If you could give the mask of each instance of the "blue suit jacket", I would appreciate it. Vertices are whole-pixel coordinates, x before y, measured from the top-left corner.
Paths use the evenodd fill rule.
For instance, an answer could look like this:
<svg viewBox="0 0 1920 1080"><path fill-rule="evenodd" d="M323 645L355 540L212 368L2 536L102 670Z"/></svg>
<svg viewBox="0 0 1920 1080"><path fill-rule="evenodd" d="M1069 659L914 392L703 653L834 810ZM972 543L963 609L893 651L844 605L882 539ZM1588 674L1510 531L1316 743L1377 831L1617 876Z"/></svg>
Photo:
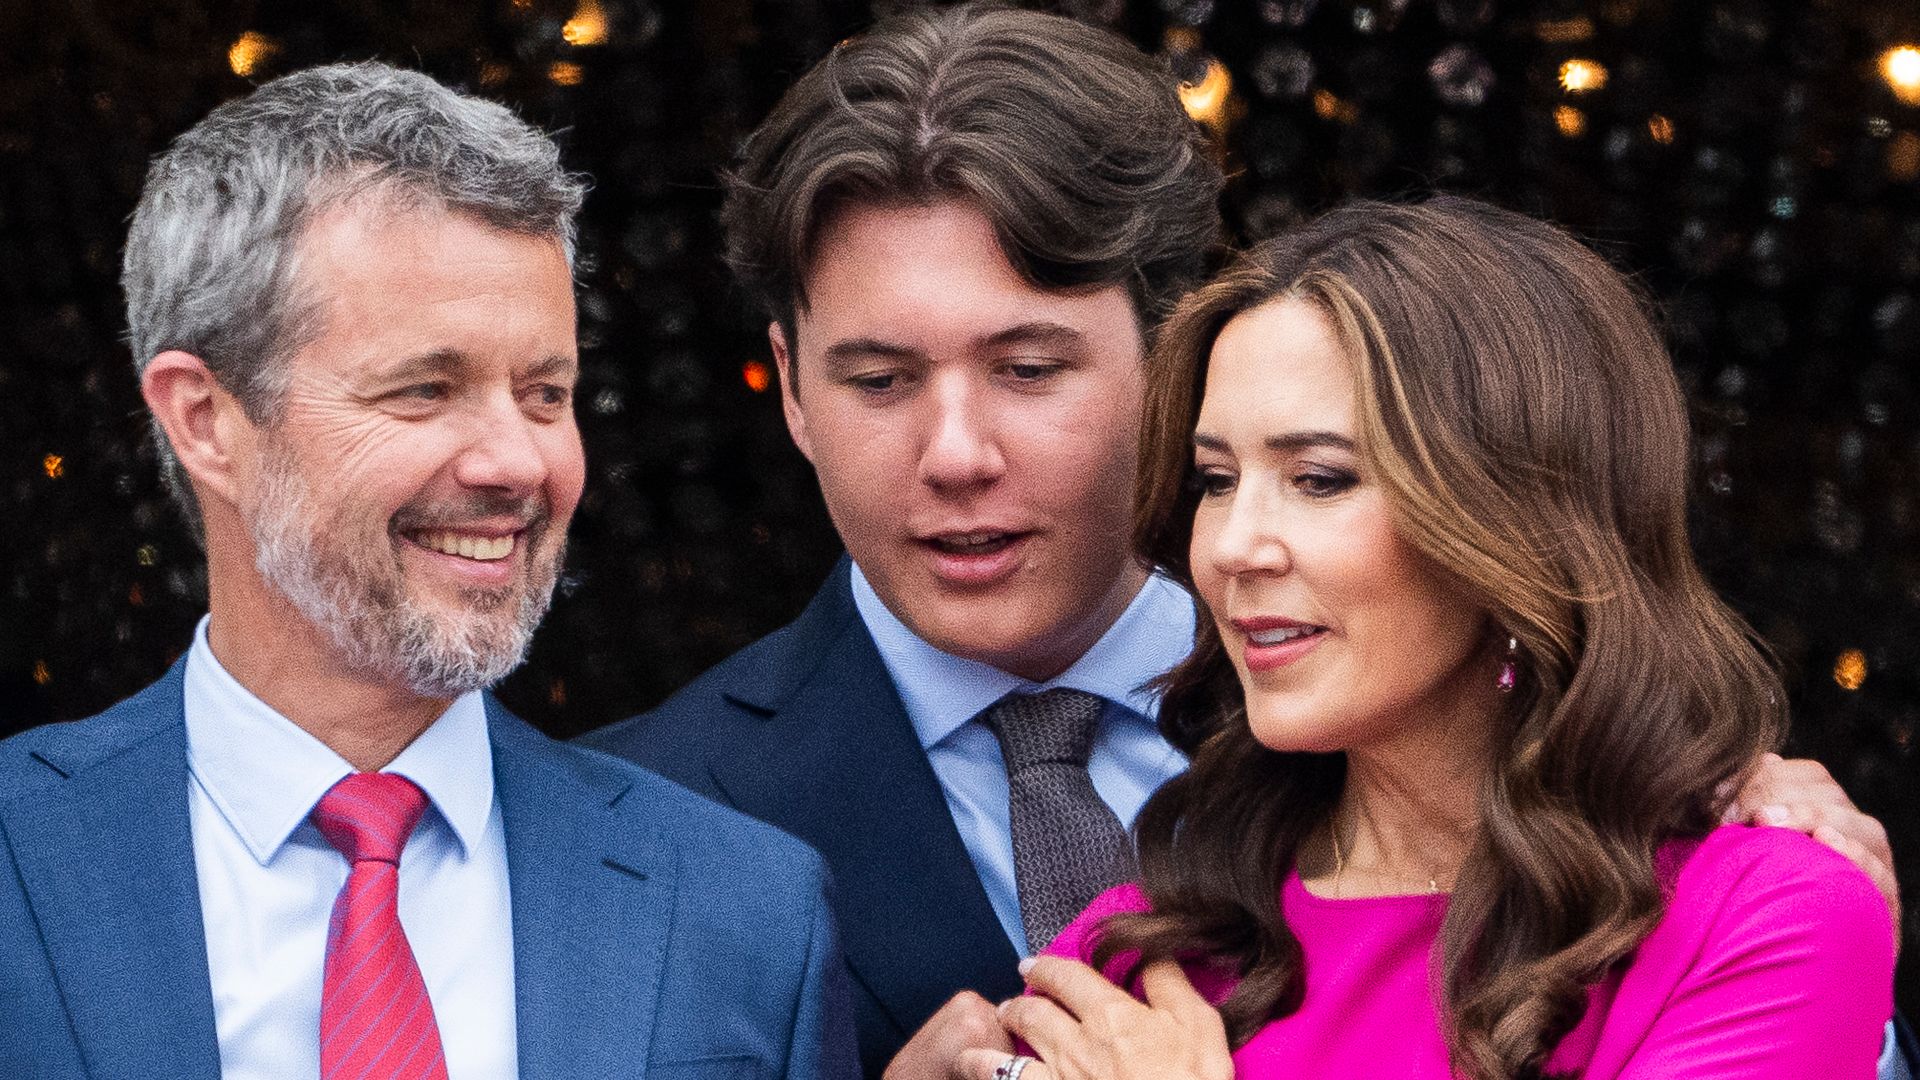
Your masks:
<svg viewBox="0 0 1920 1080"><path fill-rule="evenodd" d="M856 1074L844 981L818 857L796 842L618 760L550 740L488 700L496 789L504 820L512 908L520 1075L528 1080L633 1077L661 1080L845 1077ZM190 828L181 663L159 682L95 718L39 728L0 743L0 1076L11 1078L212 1078L220 1067Z"/></svg>
<svg viewBox="0 0 1920 1080"><path fill-rule="evenodd" d="M952 994L969 987L996 1001L1021 992L1016 952L1004 934L951 818L941 789L849 590L850 564L844 558L798 620L723 661L653 711L586 735L582 741L622 756L804 839L824 856L837 885L834 906L854 984L854 1010L862 1062L869 1076L876 1076L909 1036Z"/></svg>

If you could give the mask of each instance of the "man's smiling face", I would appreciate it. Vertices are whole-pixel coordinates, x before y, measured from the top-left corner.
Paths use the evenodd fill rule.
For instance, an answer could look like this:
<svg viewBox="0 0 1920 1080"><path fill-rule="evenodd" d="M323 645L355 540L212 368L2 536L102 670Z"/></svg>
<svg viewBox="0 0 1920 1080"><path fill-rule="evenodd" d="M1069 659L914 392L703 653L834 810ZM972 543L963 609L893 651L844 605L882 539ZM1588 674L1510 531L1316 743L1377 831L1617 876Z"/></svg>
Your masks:
<svg viewBox="0 0 1920 1080"><path fill-rule="evenodd" d="M506 232L463 214L386 205L375 196L321 214L300 242L300 285L319 298L320 333L290 359L281 409L259 433L244 506L261 574L332 640L350 667L440 698L495 681L517 664L549 600L584 477L583 452L571 409L577 362L571 275L559 240Z"/></svg>
<svg viewBox="0 0 1920 1080"><path fill-rule="evenodd" d="M1042 290L1025 281L1002 254L991 221L964 202L925 205L848 207L823 226L807 280L807 308L798 316L796 357L775 328L789 428L816 469L830 514L849 552L891 611L922 638L945 651L1034 679L1047 679L1067 667L1113 623L1146 577L1130 553L1130 512L1143 385L1142 332L1129 295L1120 284L1072 293Z"/></svg>

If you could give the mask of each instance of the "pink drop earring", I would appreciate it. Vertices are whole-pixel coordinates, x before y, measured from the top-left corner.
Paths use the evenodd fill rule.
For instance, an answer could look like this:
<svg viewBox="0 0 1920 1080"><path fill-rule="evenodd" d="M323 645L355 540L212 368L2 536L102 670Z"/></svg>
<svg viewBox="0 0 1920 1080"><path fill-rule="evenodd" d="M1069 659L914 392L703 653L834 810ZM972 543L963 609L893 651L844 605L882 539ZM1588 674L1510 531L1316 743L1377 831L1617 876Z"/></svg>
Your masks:
<svg viewBox="0 0 1920 1080"><path fill-rule="evenodd" d="M1501 694L1511 693L1517 685L1517 657L1518 653L1517 638L1509 636L1505 657L1500 667L1496 681L1496 688Z"/></svg>

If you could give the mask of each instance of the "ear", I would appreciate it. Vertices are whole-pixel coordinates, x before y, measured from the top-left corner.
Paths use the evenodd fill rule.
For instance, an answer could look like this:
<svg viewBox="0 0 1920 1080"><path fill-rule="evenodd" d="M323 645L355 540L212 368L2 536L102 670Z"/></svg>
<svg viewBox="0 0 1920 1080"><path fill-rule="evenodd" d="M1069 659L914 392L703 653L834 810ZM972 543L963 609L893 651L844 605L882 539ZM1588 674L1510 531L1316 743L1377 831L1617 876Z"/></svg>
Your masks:
<svg viewBox="0 0 1920 1080"><path fill-rule="evenodd" d="M141 372L141 393L204 504L210 494L230 503L238 502L236 464L249 460L257 431L235 398L222 389L201 358L182 351L172 350L156 355Z"/></svg>
<svg viewBox="0 0 1920 1080"><path fill-rule="evenodd" d="M785 334L777 320L768 325L768 335L781 386L783 412L790 434L801 453L812 461L813 455L807 431L805 416L799 401L793 363L794 359Z"/></svg>

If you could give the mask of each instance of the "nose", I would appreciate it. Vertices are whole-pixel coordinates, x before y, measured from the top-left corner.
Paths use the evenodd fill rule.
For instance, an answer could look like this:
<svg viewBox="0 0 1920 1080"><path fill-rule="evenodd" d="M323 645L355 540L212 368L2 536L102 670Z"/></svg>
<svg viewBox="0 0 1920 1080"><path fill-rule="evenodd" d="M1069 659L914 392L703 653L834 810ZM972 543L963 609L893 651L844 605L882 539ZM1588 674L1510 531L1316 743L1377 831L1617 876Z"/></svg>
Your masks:
<svg viewBox="0 0 1920 1080"><path fill-rule="evenodd" d="M550 468L544 448L552 435L544 429L554 426L552 420L543 423L525 414L510 398L506 401L489 403L474 416L467 432L465 444L455 462L455 478L463 487L493 490L515 494L527 494L537 490L546 482Z"/></svg>
<svg viewBox="0 0 1920 1080"><path fill-rule="evenodd" d="M951 492L991 485L1005 473L1005 460L998 442L996 427L988 406L964 372L948 372L936 380L928 399L931 413L929 434L920 458L920 480L936 490Z"/></svg>
<svg viewBox="0 0 1920 1080"><path fill-rule="evenodd" d="M1223 500L1224 506L1202 507L1198 513L1218 515L1212 529L1196 529L1194 536L1197 544L1204 542L1206 548L1191 553L1195 559L1204 557L1217 574L1228 577L1260 573L1281 575L1291 570L1291 552L1284 538L1281 500L1262 493L1259 485L1249 485L1243 476L1241 484Z"/></svg>

